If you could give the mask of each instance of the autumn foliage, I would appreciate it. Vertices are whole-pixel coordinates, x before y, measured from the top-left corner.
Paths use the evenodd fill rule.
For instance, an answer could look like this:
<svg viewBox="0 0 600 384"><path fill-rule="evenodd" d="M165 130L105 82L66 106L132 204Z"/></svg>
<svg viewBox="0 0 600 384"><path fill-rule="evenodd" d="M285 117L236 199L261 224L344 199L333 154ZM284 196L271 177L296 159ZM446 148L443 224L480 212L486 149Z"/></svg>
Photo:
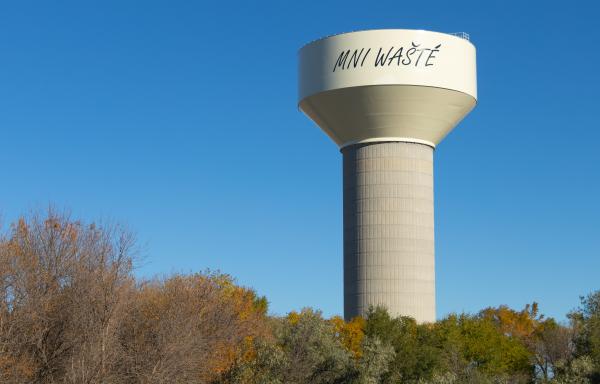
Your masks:
<svg viewBox="0 0 600 384"><path fill-rule="evenodd" d="M235 285L229 276L216 273L200 274L185 276L179 275L148 281L136 281L132 274L135 258L135 243L132 235L118 226L86 225L51 212L46 218L20 219L0 242L0 383L141 383L208 382L229 368L244 341L267 336L266 302L250 290Z"/></svg>
<svg viewBox="0 0 600 384"><path fill-rule="evenodd" d="M228 275L212 272L185 275L179 274L147 280L136 278L133 274L137 259L135 237L118 225L87 224L50 211L47 215L19 219L0 238L0 383L134 383L281 384L321 383L376 384L526 383L585 384L600 383L600 290L581 299L581 306L570 314L567 325L541 315L535 302L518 311L504 306L487 308L476 314L451 314L433 324L417 324L412 318L391 316L384 308L371 308L366 316L346 321L340 317L324 318L320 312L309 308L280 317L267 315L267 301L252 290L238 285Z"/></svg>

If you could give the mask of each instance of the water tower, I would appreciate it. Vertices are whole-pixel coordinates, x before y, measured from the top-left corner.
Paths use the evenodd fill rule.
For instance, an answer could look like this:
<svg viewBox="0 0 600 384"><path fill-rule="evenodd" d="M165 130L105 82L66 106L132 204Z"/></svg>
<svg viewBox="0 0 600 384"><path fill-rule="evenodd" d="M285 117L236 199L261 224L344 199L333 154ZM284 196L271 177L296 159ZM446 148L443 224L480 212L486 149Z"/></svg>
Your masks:
<svg viewBox="0 0 600 384"><path fill-rule="evenodd" d="M433 170L433 153L436 146L474 107L477 99L476 78L476 51L466 34L448 34L419 30L390 29L361 31L341 34L317 40L304 46L299 53L299 108L321 128L338 146L343 156L344 274L344 315L346 319L365 313L371 305L383 305L394 315L412 316L419 322L435 322L434 211Z"/></svg>

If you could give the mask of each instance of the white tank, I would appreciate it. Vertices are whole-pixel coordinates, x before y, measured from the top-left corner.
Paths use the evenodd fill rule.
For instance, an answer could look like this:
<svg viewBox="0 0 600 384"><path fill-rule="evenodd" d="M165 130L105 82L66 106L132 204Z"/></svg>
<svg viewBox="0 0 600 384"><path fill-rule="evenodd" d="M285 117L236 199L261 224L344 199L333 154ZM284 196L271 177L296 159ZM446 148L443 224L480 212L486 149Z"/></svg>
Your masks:
<svg viewBox="0 0 600 384"><path fill-rule="evenodd" d="M433 201L433 149L477 103L475 49L465 34L457 35L418 30L389 30L353 31L321 39L304 46L299 53L299 108L315 122L339 147L344 157L344 310L346 319L365 314L370 306L385 306L392 315L410 316L421 322L435 322L435 291Z"/></svg>

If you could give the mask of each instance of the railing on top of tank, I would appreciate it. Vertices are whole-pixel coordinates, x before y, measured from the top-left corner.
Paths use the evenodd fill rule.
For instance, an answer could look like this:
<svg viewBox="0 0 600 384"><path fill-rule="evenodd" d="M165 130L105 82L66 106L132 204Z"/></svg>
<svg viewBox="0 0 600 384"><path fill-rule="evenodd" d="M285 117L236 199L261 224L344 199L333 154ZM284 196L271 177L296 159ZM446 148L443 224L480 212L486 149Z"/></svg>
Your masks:
<svg viewBox="0 0 600 384"><path fill-rule="evenodd" d="M453 32L455 33L450 33L450 35L453 35L466 40L469 41L470 41L470 37L468 33L464 32Z"/></svg>

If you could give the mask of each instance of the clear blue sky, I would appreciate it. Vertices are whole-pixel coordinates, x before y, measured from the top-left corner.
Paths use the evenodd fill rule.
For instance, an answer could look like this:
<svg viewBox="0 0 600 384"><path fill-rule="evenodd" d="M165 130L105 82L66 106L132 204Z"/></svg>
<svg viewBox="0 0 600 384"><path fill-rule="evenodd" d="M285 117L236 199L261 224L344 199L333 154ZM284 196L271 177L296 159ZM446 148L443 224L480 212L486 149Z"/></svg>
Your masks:
<svg viewBox="0 0 600 384"><path fill-rule="evenodd" d="M4 2L0 7L0 207L5 225L18 215L53 204L87 220L110 219L126 223L137 233L147 262L137 272L140 276L218 268L268 297L276 315L308 305L322 309L326 315L342 313L342 251L341 156L333 143L296 108L296 53L304 43L329 34L367 28L417 28L446 32L467 31L478 50L479 105L436 150L436 241L438 317L454 311L476 311L488 305L507 304L516 308L535 300L546 314L560 318L578 304L578 296L600 288L600 129L598 121L600 80L597 17L599 11L592 2L328 1L225 2L121 1Z"/></svg>

